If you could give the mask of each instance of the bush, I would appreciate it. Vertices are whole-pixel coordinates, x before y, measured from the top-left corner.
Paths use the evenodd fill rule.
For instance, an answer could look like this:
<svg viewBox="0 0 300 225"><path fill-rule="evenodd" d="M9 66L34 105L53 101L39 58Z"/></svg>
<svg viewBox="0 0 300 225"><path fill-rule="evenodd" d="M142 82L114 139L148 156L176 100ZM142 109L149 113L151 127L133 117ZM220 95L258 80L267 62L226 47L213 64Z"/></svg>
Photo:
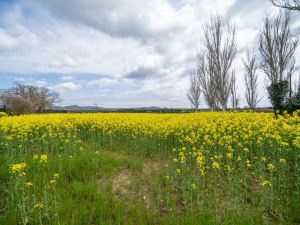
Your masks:
<svg viewBox="0 0 300 225"><path fill-rule="evenodd" d="M15 115L26 114L35 112L34 111L34 106L30 100L24 99L20 97L12 96L6 96L4 99L7 111L12 114Z"/></svg>
<svg viewBox="0 0 300 225"><path fill-rule="evenodd" d="M295 111L300 109L300 85L299 83L298 89L294 95L291 100L291 108L290 113L294 112Z"/></svg>
<svg viewBox="0 0 300 225"><path fill-rule="evenodd" d="M284 81L275 82L270 85L267 89L268 90L269 98L274 110L275 114L275 115L280 114L282 114L286 109L286 105L287 95L289 90L288 85L288 81Z"/></svg>

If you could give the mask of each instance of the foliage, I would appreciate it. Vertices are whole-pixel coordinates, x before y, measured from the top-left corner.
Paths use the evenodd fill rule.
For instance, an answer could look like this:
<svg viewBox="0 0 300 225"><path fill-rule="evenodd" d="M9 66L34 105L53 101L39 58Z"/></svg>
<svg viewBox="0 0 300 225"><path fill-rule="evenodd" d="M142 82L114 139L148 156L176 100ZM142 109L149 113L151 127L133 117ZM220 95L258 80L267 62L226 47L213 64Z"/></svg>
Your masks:
<svg viewBox="0 0 300 225"><path fill-rule="evenodd" d="M298 88L294 94L291 98L291 99L288 100L287 104L287 108L289 113L293 113L295 111L300 109L300 85L299 83Z"/></svg>
<svg viewBox="0 0 300 225"><path fill-rule="evenodd" d="M283 115L282 114L286 111L291 114L295 111L299 109L300 109L300 87L299 85L297 92L296 90L295 94L290 97L288 95L290 90L289 89L289 83L286 81L279 81L281 82L274 83L269 86L268 89L269 98L274 109L275 115L279 114Z"/></svg>
<svg viewBox="0 0 300 225"><path fill-rule="evenodd" d="M272 83L267 89L268 89L268 93L270 101L273 107L276 116L278 114L283 114L284 109L285 110L288 91L289 91L288 84L288 82L284 80L285 81L280 81Z"/></svg>

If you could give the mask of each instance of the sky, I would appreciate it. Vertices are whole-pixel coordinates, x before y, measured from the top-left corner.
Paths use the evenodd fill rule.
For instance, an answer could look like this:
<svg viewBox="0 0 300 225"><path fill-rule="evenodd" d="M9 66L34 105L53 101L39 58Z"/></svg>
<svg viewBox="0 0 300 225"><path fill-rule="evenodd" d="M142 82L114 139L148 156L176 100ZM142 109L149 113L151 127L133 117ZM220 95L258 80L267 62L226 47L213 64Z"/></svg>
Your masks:
<svg viewBox="0 0 300 225"><path fill-rule="evenodd" d="M213 15L218 14L236 26L237 55L233 65L235 69L238 82L241 106L245 106L242 61L247 49L257 49L259 31L266 13L276 14L278 9L267 0L111 0L0 0L0 89L5 89L11 87L15 81L27 84L46 87L60 93L63 100L57 105L96 105L100 107L138 107L151 106L180 108L190 106L186 93L189 81L189 73L196 65L196 56L202 45L203 35L203 27ZM258 106L270 106L265 89L266 79L263 73L259 70L259 95L262 100ZM300 34L300 12L292 12L291 28L294 35ZM300 47L297 48L296 55L298 65L300 58ZM201 107L206 108L204 99L201 99Z"/></svg>

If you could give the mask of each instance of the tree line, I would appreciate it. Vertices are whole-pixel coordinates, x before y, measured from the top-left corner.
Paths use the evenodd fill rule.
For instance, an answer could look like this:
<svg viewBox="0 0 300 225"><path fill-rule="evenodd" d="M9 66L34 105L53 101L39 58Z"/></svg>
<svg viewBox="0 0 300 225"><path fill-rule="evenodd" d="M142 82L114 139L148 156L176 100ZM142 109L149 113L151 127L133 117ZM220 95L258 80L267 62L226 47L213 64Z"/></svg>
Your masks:
<svg viewBox="0 0 300 225"><path fill-rule="evenodd" d="M286 110L290 112L300 108L300 83L297 85L292 84L292 77L295 73L296 69L295 51L298 44L298 36L293 36L290 29L290 15L288 11L283 12L281 11L276 16L266 15L263 25L260 31L257 50L247 50L246 56L243 60L245 90L244 95L248 108L254 110L261 99L258 96L258 68L265 74L268 81L267 87L268 96L276 115ZM201 93L210 110L219 110L226 111L230 100L233 109L237 109L239 105L240 97L237 92L238 86L236 78L236 73L233 64L237 52L236 35L235 26L228 21L226 21L218 15L211 18L209 22L203 28L202 46L197 55L197 60L195 68L190 74L190 83L187 92L187 96L195 111L199 109ZM278 5L283 2L273 1L273 4ZM284 5L281 7L287 7L291 5Z"/></svg>

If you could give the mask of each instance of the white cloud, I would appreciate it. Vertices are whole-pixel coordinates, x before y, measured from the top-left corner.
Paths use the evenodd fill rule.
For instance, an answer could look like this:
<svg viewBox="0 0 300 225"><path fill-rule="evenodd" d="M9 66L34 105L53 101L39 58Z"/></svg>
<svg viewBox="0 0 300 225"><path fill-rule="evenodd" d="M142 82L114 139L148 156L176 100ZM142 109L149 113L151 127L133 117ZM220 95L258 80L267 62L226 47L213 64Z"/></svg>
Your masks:
<svg viewBox="0 0 300 225"><path fill-rule="evenodd" d="M119 82L115 79L105 78L100 78L102 79L92 80L87 83L87 86L93 87L91 86L96 86L100 88L107 88L112 86L118 83Z"/></svg>
<svg viewBox="0 0 300 225"><path fill-rule="evenodd" d="M64 76L60 79L66 81L70 81L74 79L74 77L72 76Z"/></svg>
<svg viewBox="0 0 300 225"><path fill-rule="evenodd" d="M7 34L6 33L3 29L0 28L0 49L8 49L13 47L16 46L17 42L16 40Z"/></svg>
<svg viewBox="0 0 300 225"><path fill-rule="evenodd" d="M36 80L34 83L35 86L42 87L46 87L47 83L44 79L40 80Z"/></svg>
<svg viewBox="0 0 300 225"><path fill-rule="evenodd" d="M88 4L79 0L67 0L63 1L57 0L52 0L40 1L32 0L44 6L49 9L52 14L73 24L83 24L100 30L112 36L123 37L137 37L143 39L145 39L159 35L165 35L170 31L178 28L179 23L176 22L180 19L176 16L176 10L165 0L154 0L150 1L146 0L112 0L108 1L104 0L99 0L89 1Z"/></svg>
<svg viewBox="0 0 300 225"><path fill-rule="evenodd" d="M72 82L63 82L65 83L60 83L53 86L54 89L60 91L64 91L69 90L73 91L78 90L82 87L81 86L80 84L76 84Z"/></svg>

